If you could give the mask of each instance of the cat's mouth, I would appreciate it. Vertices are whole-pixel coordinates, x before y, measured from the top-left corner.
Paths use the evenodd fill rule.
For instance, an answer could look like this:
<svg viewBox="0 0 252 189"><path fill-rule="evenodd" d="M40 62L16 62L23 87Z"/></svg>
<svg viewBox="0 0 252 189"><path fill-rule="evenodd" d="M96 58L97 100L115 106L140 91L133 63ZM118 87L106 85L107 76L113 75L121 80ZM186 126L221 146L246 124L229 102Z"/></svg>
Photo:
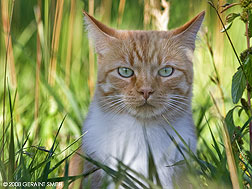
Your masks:
<svg viewBox="0 0 252 189"><path fill-rule="evenodd" d="M135 108L131 109L135 111L129 112L135 117L136 117L146 120L146 119L150 119L154 118L160 114L160 109L156 106L147 101L148 102L143 102L140 104L134 107Z"/></svg>
<svg viewBox="0 0 252 189"><path fill-rule="evenodd" d="M144 102L144 103L136 107L139 108L154 108L154 106L147 101Z"/></svg>

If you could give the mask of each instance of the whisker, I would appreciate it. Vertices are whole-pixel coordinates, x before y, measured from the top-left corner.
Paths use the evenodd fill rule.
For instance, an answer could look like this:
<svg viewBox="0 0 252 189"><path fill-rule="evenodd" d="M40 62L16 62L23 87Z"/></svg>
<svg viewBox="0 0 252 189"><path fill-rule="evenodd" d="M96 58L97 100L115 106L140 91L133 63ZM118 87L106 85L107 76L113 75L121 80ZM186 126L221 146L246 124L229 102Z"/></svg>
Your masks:
<svg viewBox="0 0 252 189"><path fill-rule="evenodd" d="M167 111L169 107L170 108L174 110L178 113L183 114L187 111L186 110L180 107L175 105L176 104L170 103L166 103Z"/></svg>
<svg viewBox="0 0 252 189"><path fill-rule="evenodd" d="M109 101L101 106L103 107L109 105L109 104L114 105L118 104L119 103L124 101L122 99L118 99L118 100Z"/></svg>
<svg viewBox="0 0 252 189"><path fill-rule="evenodd" d="M170 96L178 97L189 98L189 97L182 95L174 94Z"/></svg>
<svg viewBox="0 0 252 189"><path fill-rule="evenodd" d="M190 98L185 96L177 95L173 95L169 98L177 99L190 100Z"/></svg>
<svg viewBox="0 0 252 189"><path fill-rule="evenodd" d="M175 107L180 110L182 111L180 112L186 112L186 110L179 106L178 106L175 104L171 102L170 101L170 105L174 106Z"/></svg>
<svg viewBox="0 0 252 189"><path fill-rule="evenodd" d="M121 102L121 100L117 100L119 101L110 101L105 103L101 105L101 108L107 107L110 108Z"/></svg>
<svg viewBox="0 0 252 189"><path fill-rule="evenodd" d="M190 105L185 103L186 102L179 101L172 99L168 100L171 102L177 103L179 106L179 104L184 105L187 107L190 107Z"/></svg>

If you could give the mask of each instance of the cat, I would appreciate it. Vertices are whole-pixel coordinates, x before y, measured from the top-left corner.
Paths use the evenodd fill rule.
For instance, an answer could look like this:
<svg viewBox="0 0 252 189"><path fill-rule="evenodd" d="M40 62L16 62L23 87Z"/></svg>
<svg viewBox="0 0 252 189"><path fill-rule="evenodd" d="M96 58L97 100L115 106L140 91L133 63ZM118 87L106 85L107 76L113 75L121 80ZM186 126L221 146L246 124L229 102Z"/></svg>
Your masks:
<svg viewBox="0 0 252 189"><path fill-rule="evenodd" d="M151 152L153 156L159 178L163 188L173 188L173 177L177 175L175 167L170 166L184 158L172 140L173 137L182 150L184 146L173 128L178 132L190 147L194 153L196 150L197 140L192 115L191 105L193 77L193 66L192 61L195 48L195 40L204 18L205 10L190 21L184 25L176 29L169 31L147 31L117 30L110 28L103 24L84 11L86 27L89 39L93 41L97 55L98 69L98 78L95 93L86 118L82 131L86 133L83 138L83 150L85 154L95 160L103 163L113 169L117 169L117 160L121 161L132 169L148 178L148 158ZM105 174L102 170L94 172L92 180L92 188L99 188L101 181ZM87 171L90 167L91 163L87 163L83 171ZM108 188L114 188L113 183Z"/></svg>

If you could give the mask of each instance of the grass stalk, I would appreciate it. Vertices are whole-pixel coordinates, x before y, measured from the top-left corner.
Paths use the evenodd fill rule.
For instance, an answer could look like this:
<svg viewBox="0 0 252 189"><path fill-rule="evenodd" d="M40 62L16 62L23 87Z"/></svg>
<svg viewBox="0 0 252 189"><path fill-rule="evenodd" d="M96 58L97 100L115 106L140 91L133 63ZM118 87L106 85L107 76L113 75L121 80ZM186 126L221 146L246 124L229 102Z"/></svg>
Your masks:
<svg viewBox="0 0 252 189"><path fill-rule="evenodd" d="M72 46L73 36L73 27L75 12L75 8L76 0L72 0L71 2L70 17L69 22L68 41L67 54L66 58L65 75L66 73L65 78L66 84L69 85L70 83L70 77L71 61Z"/></svg>
<svg viewBox="0 0 252 189"><path fill-rule="evenodd" d="M91 42L89 42L89 72L88 85L90 93L90 95L91 99L94 93L95 81L94 82L95 68L95 61L94 50L93 46ZM89 9L88 11L91 16L93 16L94 12L94 0L89 0Z"/></svg>
<svg viewBox="0 0 252 189"><path fill-rule="evenodd" d="M121 25L124 11L126 0L120 0L118 12L117 26L119 27Z"/></svg>
<svg viewBox="0 0 252 189"><path fill-rule="evenodd" d="M227 31L228 30L224 30L225 33L231 46L234 53L235 53L236 59L237 59L240 66L241 66L241 70L242 69L245 76L247 78L245 74L245 72L243 66L236 50L230 37ZM208 2L212 7L213 7L221 23L223 28L225 28L224 22L223 21L219 13L217 8L216 8L211 0Z"/></svg>
<svg viewBox="0 0 252 189"><path fill-rule="evenodd" d="M11 121L10 133L9 150L9 155L8 172L8 181L14 181L14 177L15 163L15 151L14 134L14 125L13 120L14 122L13 113L13 108L12 104L11 95L9 87L8 86L9 100L10 111Z"/></svg>
<svg viewBox="0 0 252 189"><path fill-rule="evenodd" d="M225 106L225 100L224 93L221 86L221 80L219 72L216 65L214 54L212 49L213 49L210 43L208 34L206 32L206 41L208 50L210 54L212 61L210 62L212 62L215 74L214 82L217 86L220 93L221 98L222 102L222 116L223 114L225 118L226 113Z"/></svg>
<svg viewBox="0 0 252 189"><path fill-rule="evenodd" d="M41 14L42 4L41 0L38 0L38 6L36 10L35 14L37 14L36 19L37 17L37 30L38 28L37 35L37 48L36 65L36 73L35 90L35 111L34 115L36 132L35 135L35 139L38 134L38 125L39 107L39 99L40 83L39 85L40 79L39 80L40 74L40 70L42 58L41 50L41 46L39 30L39 25L42 24L41 18Z"/></svg>
<svg viewBox="0 0 252 189"><path fill-rule="evenodd" d="M217 64L216 66L220 69L221 68L221 64L219 63L223 62L223 57L222 55L224 51L223 52L224 46L224 37L223 33L220 32L222 28L223 28L221 23L217 20L219 19L223 19L223 15L221 14L215 18L216 25L215 28L215 37L214 41L215 45L214 52L215 56L214 57ZM224 5L223 0L218 0L218 5L216 6Z"/></svg>
<svg viewBox="0 0 252 189"><path fill-rule="evenodd" d="M101 7L103 11L102 14L103 12L102 16L103 14L102 21L103 23L108 24L110 23L111 15L112 4L112 0L103 0L101 4ZM94 0L90 0L92 1Z"/></svg>
<svg viewBox="0 0 252 189"><path fill-rule="evenodd" d="M249 129L250 139L249 143L250 141L250 151L252 154L252 120L249 124ZM250 98L250 92L248 89L247 93L248 99L248 106L251 107L251 102L250 100L251 96ZM251 110L251 109L250 107L250 112ZM252 115L252 112L251 113Z"/></svg>
<svg viewBox="0 0 252 189"><path fill-rule="evenodd" d="M61 1L57 1L56 8L56 10L54 20L53 35L52 42L52 46L51 53L49 70L48 83L52 86L54 85L55 81L56 72L57 64L57 55L58 51L60 34L61 28L62 19L63 11L64 0L59 0Z"/></svg>
<svg viewBox="0 0 252 189"><path fill-rule="evenodd" d="M1 3L1 8L3 25L5 36L6 51L4 67L4 84L3 103L3 133L2 137L3 141L2 148L2 160L4 163L4 157L5 131L5 104L6 92L7 74L7 64L9 59L10 53L12 48L10 48L11 41L11 37L10 35L12 19L13 11L15 0L12 0L12 5L10 19L8 17L8 13L6 7L9 4L5 1L7 0L2 0Z"/></svg>
<svg viewBox="0 0 252 189"><path fill-rule="evenodd" d="M250 113L250 115L252 115L251 104L251 97L250 90L250 86L247 80L247 91L248 105ZM250 121L249 126L249 137L250 151L252 154L252 121ZM250 47L250 38L249 36L248 21L245 26L246 26L246 35L247 45L247 49L251 48Z"/></svg>
<svg viewBox="0 0 252 189"><path fill-rule="evenodd" d="M10 67L11 84L15 89L17 87L17 83L16 74L15 68L13 51L12 44L12 40L10 34L10 30L11 26L10 21L11 23L11 17L9 17L9 11L8 13L9 7L9 1L7 0L2 0L1 3L2 11L1 9L2 15L2 19L4 35L5 45L8 56L7 57L7 61ZM13 11L14 4L14 0L12 0L12 6L11 10ZM12 13L11 14L12 16Z"/></svg>
<svg viewBox="0 0 252 189"><path fill-rule="evenodd" d="M223 125L221 128L222 132L222 137L224 142L225 150L227 158L228 167L229 167L230 176L233 188L235 189L239 189L240 188L239 184L239 180L237 170L236 163L235 161L230 138L225 120L218 106L216 101L211 93L210 94L210 95L212 98L214 104L221 120Z"/></svg>
<svg viewBox="0 0 252 189"><path fill-rule="evenodd" d="M48 0L47 1L43 1L44 3L44 27L45 25L44 30L44 40L40 42L44 44L43 49L43 55L44 63L46 68L49 68L50 56L49 54L50 50L50 38L49 34L50 30L49 19L49 3L50 1ZM46 75L45 78L50 77ZM45 75L47 73L46 71Z"/></svg>
<svg viewBox="0 0 252 189"><path fill-rule="evenodd" d="M237 169L234 157L230 140L230 135L229 137L227 126L223 118L222 119L223 126L222 128L221 126L223 135L225 150L226 148L226 153L228 165L230 173L230 176L233 188L236 189L240 189L238 176Z"/></svg>

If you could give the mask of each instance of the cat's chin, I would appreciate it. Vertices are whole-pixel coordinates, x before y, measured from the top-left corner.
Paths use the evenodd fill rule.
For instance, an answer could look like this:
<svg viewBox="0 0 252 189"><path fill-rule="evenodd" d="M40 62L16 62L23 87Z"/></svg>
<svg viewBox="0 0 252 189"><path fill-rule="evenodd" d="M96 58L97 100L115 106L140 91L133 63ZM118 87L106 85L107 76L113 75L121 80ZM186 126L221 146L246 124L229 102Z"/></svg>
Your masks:
<svg viewBox="0 0 252 189"><path fill-rule="evenodd" d="M155 108L155 106L149 103L146 102L136 107L139 109L142 109L142 111L146 111L151 110Z"/></svg>
<svg viewBox="0 0 252 189"><path fill-rule="evenodd" d="M146 103L144 104L143 104L133 108L129 111L128 112L130 115L138 119L143 120L147 120L145 121L151 120L155 120L160 118L163 112L164 111L160 110L156 107L150 104Z"/></svg>

